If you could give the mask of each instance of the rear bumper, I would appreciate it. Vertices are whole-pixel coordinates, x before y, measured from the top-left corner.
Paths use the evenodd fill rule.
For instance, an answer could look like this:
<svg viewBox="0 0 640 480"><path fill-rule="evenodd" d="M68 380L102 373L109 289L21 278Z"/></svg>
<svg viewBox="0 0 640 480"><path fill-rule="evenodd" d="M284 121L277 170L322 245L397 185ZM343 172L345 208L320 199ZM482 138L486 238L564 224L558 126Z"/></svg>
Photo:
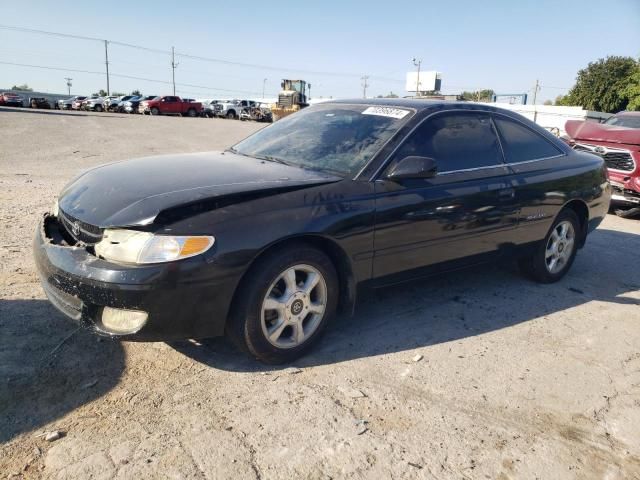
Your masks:
<svg viewBox="0 0 640 480"><path fill-rule="evenodd" d="M84 248L54 244L48 232L53 217L46 216L37 227L33 245L34 258L44 291L54 306L68 317L99 334L128 340L147 341L160 341L218 336L223 334L229 307L238 278L217 266L213 257L199 256L177 262L140 266L121 265L98 259ZM148 314L148 320L137 333L121 335L108 330L101 322L102 312L105 306L114 308L143 311Z"/></svg>

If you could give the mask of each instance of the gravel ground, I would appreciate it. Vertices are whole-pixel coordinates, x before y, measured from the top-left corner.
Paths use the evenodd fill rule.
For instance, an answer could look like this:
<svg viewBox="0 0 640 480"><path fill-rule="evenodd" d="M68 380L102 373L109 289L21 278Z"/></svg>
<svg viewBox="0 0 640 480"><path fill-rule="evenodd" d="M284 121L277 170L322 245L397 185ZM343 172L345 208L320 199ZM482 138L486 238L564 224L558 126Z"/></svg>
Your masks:
<svg viewBox="0 0 640 480"><path fill-rule="evenodd" d="M570 274L558 284L542 286L524 280L510 264L471 269L367 294L359 303L355 316L339 318L313 354L286 368L273 368L256 363L233 350L223 339L176 343L120 343L98 338L74 326L45 301L31 258L31 240L36 221L68 179L84 168L111 161L157 153L203 151L223 148L261 127L257 124L219 120L24 111L4 108L0 110L0 460L0 478L185 478L270 478L586 479L640 478L640 316L640 222L609 216L580 252ZM64 433L61 439L48 443L42 434L58 430Z"/></svg>

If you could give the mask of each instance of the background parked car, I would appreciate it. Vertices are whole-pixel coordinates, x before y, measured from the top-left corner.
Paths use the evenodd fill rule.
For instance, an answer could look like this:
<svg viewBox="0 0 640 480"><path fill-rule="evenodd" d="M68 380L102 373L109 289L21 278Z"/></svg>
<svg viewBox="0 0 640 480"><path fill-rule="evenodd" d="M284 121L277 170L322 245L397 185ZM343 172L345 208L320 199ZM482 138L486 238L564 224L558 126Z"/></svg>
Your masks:
<svg viewBox="0 0 640 480"><path fill-rule="evenodd" d="M139 111L144 114L158 115L162 114L169 115L180 115L192 117L199 116L202 109L202 104L198 102L192 102L186 101L176 96L161 96L151 100L141 102L139 106Z"/></svg>
<svg viewBox="0 0 640 480"><path fill-rule="evenodd" d="M145 96L136 96L128 100L123 102L123 106L125 112L131 114L139 113L138 110L139 104L143 101L152 100L158 96L156 95L149 95Z"/></svg>
<svg viewBox="0 0 640 480"><path fill-rule="evenodd" d="M108 107L108 111L115 112L124 112L124 102L125 102L135 97L134 95L127 95L116 98L110 101Z"/></svg>
<svg viewBox="0 0 640 480"><path fill-rule="evenodd" d="M118 103L120 96L116 96L110 95L112 96L108 96L104 97L103 108L106 111L108 111L108 108L112 102Z"/></svg>
<svg viewBox="0 0 640 480"><path fill-rule="evenodd" d="M6 106L17 107L23 107L24 105L22 97L16 94L9 92L0 93L0 105Z"/></svg>
<svg viewBox="0 0 640 480"><path fill-rule="evenodd" d="M215 107L215 115L218 117L233 119L238 119L243 107L241 100L234 99L220 102Z"/></svg>
<svg viewBox="0 0 640 480"><path fill-rule="evenodd" d="M640 112L621 112L607 119L603 124L574 120L568 120L564 128L569 136L568 143L576 150L593 153L604 159L607 167L613 191L612 198L612 203L614 211L617 215L626 218L640 215Z"/></svg>
<svg viewBox="0 0 640 480"><path fill-rule="evenodd" d="M214 118L216 115L216 106L221 102L223 101L219 100L209 100L207 101L201 103L203 103L203 107L202 116L208 117L209 118Z"/></svg>
<svg viewBox="0 0 640 480"><path fill-rule="evenodd" d="M50 109L51 107L49 100L44 97L30 97L28 100L28 105L32 108Z"/></svg>
<svg viewBox="0 0 640 480"><path fill-rule="evenodd" d="M103 110L103 103L105 99L104 97L100 97L96 98L88 99L84 105L84 110L91 111L102 112Z"/></svg>
<svg viewBox="0 0 640 480"><path fill-rule="evenodd" d="M73 105L77 102L81 102L87 98L86 96L75 96L66 100L62 100L60 106L61 104L61 109L65 110L69 110L73 109Z"/></svg>
<svg viewBox="0 0 640 480"><path fill-rule="evenodd" d="M71 108L74 110L83 110L86 103L88 101L94 97L89 97L83 96L81 97L77 97L75 101L72 104Z"/></svg>

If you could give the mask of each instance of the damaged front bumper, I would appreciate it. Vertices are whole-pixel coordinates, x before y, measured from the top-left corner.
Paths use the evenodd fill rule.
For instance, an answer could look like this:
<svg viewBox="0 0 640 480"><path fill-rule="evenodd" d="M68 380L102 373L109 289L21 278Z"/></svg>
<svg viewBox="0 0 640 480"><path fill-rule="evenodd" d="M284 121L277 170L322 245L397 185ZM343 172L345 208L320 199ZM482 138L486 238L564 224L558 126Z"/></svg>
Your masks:
<svg viewBox="0 0 640 480"><path fill-rule="evenodd" d="M56 218L48 214L39 222L33 244L34 258L44 291L54 306L68 317L100 334L129 340L150 341L161 341L192 338L203 338L222 335L234 290L239 280L239 274L220 267L213 257L201 256L168 263L145 265L128 265L118 264L98 258L85 246L70 246L64 241ZM135 333L121 333L110 328L103 322L105 308L142 312L147 314L146 323Z"/></svg>

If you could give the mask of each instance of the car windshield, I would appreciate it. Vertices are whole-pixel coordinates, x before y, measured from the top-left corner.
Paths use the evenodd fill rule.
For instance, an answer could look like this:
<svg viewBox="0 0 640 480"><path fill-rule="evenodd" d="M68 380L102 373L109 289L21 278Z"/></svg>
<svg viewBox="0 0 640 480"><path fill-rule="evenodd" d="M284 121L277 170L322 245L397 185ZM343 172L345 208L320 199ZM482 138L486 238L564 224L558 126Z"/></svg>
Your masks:
<svg viewBox="0 0 640 480"><path fill-rule="evenodd" d="M640 115L637 116L633 115L618 115L610 117L603 123L607 125L612 125L629 128L633 128L640 129Z"/></svg>
<svg viewBox="0 0 640 480"><path fill-rule="evenodd" d="M271 126L260 131L234 146L231 150L244 155L320 170L325 170L347 175L356 173L373 158L378 151L411 116L412 111L405 108L363 105L324 104L310 107L276 122Z"/></svg>

